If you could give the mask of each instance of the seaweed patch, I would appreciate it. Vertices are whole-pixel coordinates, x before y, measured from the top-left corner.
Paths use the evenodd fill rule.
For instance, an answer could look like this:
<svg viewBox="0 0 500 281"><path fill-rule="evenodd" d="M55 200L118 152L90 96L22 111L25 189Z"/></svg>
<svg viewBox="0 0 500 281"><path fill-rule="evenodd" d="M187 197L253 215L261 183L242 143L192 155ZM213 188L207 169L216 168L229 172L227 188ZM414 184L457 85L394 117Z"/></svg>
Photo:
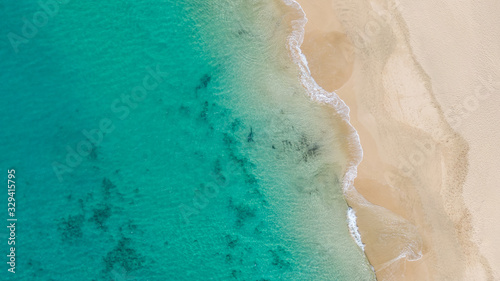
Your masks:
<svg viewBox="0 0 500 281"><path fill-rule="evenodd" d="M117 264L123 268L128 272L136 270L142 267L144 258L134 249L130 247L131 239L122 237L117 244L112 250L108 252L104 258L105 267L105 271L110 272Z"/></svg>
<svg viewBox="0 0 500 281"><path fill-rule="evenodd" d="M290 268L291 264L287 261L282 257L288 254L285 249L282 248L284 247L278 246L276 250L269 250L272 256L272 265L276 266L282 269L286 269Z"/></svg>
<svg viewBox="0 0 500 281"><path fill-rule="evenodd" d="M205 101L203 105L203 108L201 112L200 113L199 118L206 121L207 120L208 112L208 105L209 107L208 101Z"/></svg>
<svg viewBox="0 0 500 281"><path fill-rule="evenodd" d="M240 279L238 278L242 277L243 274L241 270L232 270L231 276L235 279Z"/></svg>
<svg viewBox="0 0 500 281"><path fill-rule="evenodd" d="M100 207L93 210L93 216L88 220L92 222L93 222L100 228L104 230L108 229L105 225L105 223L112 213L111 211L111 207L107 204L105 204Z"/></svg>
<svg viewBox="0 0 500 281"><path fill-rule="evenodd" d="M112 190L113 191L114 191L116 187L108 178L104 178L102 182L102 190L105 198L108 198L110 195Z"/></svg>
<svg viewBox="0 0 500 281"><path fill-rule="evenodd" d="M225 257L225 262L228 263L232 263L233 259L232 255L231 254L227 254Z"/></svg>
<svg viewBox="0 0 500 281"><path fill-rule="evenodd" d="M81 238L83 235L82 227L83 227L84 220L84 216L82 215L69 215L66 219L62 219L58 225L58 229L61 234L63 242L64 241L68 241L77 238Z"/></svg>
<svg viewBox="0 0 500 281"><path fill-rule="evenodd" d="M185 116L189 116L190 114L190 108L186 106L182 105L181 105L178 110L179 110L179 113Z"/></svg>
<svg viewBox="0 0 500 281"><path fill-rule="evenodd" d="M233 133L237 130L238 130L241 125L241 120L238 118L237 118L231 122L231 130Z"/></svg>
<svg viewBox="0 0 500 281"><path fill-rule="evenodd" d="M214 173L217 184L222 185L226 183L226 178L222 172L222 169L221 162L218 158L215 162L214 167Z"/></svg>
<svg viewBox="0 0 500 281"><path fill-rule="evenodd" d="M253 136L254 137L253 129L254 128L250 127L250 132L247 137L247 142L254 142Z"/></svg>
<svg viewBox="0 0 500 281"><path fill-rule="evenodd" d="M256 217L256 210L248 205L244 204L234 205L234 210L236 211L237 223L238 226L240 226L248 219Z"/></svg>
<svg viewBox="0 0 500 281"><path fill-rule="evenodd" d="M240 36L245 35L249 35L250 33L250 32L244 29L241 29L237 31L237 34Z"/></svg>
<svg viewBox="0 0 500 281"><path fill-rule="evenodd" d="M237 246L239 238L237 237L239 236L234 237L231 235L229 234L225 236L226 240L226 241L229 248L233 249Z"/></svg>
<svg viewBox="0 0 500 281"><path fill-rule="evenodd" d="M304 150L302 158L306 162L310 159L318 155L319 153L319 148L320 148L318 144L314 144L311 146L307 145L305 152Z"/></svg>
<svg viewBox="0 0 500 281"><path fill-rule="evenodd" d="M196 92L198 92L200 90L207 88L211 80L211 76L207 74L206 74L200 78L200 81L197 87L196 88Z"/></svg>

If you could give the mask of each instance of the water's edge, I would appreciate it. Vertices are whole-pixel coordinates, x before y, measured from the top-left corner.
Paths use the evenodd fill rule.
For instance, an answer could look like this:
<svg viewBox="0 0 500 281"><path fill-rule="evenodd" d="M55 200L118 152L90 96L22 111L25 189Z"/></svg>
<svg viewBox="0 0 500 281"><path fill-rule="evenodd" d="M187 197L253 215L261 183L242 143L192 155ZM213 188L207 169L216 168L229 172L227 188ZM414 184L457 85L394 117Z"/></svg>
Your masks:
<svg viewBox="0 0 500 281"><path fill-rule="evenodd" d="M286 5L296 10L301 14L301 18L292 20L291 24L293 29L292 33L288 38L288 46L292 58L294 62L300 69L300 76L301 82L310 98L315 101L332 106L341 119L345 124L349 133L347 137L348 141L348 151L349 160L346 172L343 176L342 187L345 199L348 191L352 192L356 192L353 182L357 176L357 168L363 157L363 152L358 133L351 123L349 115L350 109L340 97L334 91L330 93L317 84L312 75L308 66L307 60L300 47L303 43L305 31L304 27L307 22L307 18L305 13L299 3L294 0L283 0ZM363 252L365 247L358 229L355 211L349 206L346 216L350 233L352 237ZM374 272L373 265L371 267Z"/></svg>

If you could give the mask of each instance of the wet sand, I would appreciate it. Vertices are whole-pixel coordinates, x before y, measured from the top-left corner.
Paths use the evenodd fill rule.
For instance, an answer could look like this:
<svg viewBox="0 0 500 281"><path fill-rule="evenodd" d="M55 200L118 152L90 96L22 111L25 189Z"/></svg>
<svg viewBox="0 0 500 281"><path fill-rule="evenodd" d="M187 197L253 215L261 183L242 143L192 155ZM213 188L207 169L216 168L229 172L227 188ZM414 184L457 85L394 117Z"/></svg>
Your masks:
<svg viewBox="0 0 500 281"><path fill-rule="evenodd" d="M492 1L481 4L461 3L450 7L430 1L415 3L409 2L324 0L308 1L300 0L308 20L302 51L306 56L311 73L319 85L329 91L335 91L351 109L350 118L360 137L364 155L354 184L357 190L347 191L346 198L358 215L358 224L368 259L374 267L379 280L493 280L499 277L499 250L497 236L500 218L497 211L500 200L495 187L500 178L494 171L500 167L500 151L494 141L499 139L498 125L500 100L498 96L500 55L498 14L499 6Z"/></svg>

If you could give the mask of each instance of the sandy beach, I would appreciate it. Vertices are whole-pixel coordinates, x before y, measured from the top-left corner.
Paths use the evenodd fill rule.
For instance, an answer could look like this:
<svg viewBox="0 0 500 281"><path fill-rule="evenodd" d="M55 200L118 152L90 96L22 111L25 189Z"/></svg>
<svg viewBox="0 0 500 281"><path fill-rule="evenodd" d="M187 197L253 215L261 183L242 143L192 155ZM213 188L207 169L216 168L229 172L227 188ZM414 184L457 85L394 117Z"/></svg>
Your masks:
<svg viewBox="0 0 500 281"><path fill-rule="evenodd" d="M347 200L358 216L358 224L368 259L375 269L378 280L500 280L500 246L497 237L500 232L499 194L496 190L500 177L496 172L500 166L500 132L498 128L500 97L500 21L498 17L500 4L491 0L479 3L467 1L451 5L429 1L401 1L327 0L307 1L299 1L308 19L302 50L307 59L311 74L322 88L336 92L350 108L351 122L358 132L363 150L363 160L358 168L358 176L354 183L355 189L346 194Z"/></svg>

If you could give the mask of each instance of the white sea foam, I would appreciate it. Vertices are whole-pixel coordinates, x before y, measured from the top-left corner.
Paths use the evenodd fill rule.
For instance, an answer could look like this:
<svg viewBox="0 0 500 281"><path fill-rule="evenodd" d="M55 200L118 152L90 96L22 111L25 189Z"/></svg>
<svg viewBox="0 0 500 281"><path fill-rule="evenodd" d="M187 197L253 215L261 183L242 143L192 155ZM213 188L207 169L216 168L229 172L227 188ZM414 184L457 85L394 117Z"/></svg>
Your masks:
<svg viewBox="0 0 500 281"><path fill-rule="evenodd" d="M361 238L357 224L357 218L354 209L353 209L349 207L347 212L348 222L349 229L352 236L356 242L359 247L364 251L365 246L362 241Z"/></svg>
<svg viewBox="0 0 500 281"><path fill-rule="evenodd" d="M349 115L350 109L338 95L334 92L328 92L318 85L312 76L306 58L300 49L304 36L304 27L307 21L306 15L300 5L295 0L283 0L286 4L298 10L303 16L302 18L292 21L293 31L288 40L289 47L294 61L299 67L301 71L301 81L311 99L331 105L336 111L344 122L346 122L349 132L348 138L349 142L349 154L350 158L348 168L344 177L343 188L345 192L354 187L353 182L357 175L357 167L362 160L363 154L358 134L354 127L350 124L350 119Z"/></svg>
<svg viewBox="0 0 500 281"><path fill-rule="evenodd" d="M317 101L329 104L335 109L341 119L346 123L349 134L347 137L349 143L348 149L349 161L347 169L343 179L342 186L344 194L355 189L353 183L357 175L357 168L363 157L363 151L360 142L358 133L351 124L349 115L350 109L338 95L334 92L328 92L318 85L312 76L305 56L300 48L303 42L305 30L304 29L307 19L305 13L299 3L294 0L283 0L285 4L297 10L303 17L292 21L292 25L293 29L292 33L288 38L288 46L291 52L292 57L294 61L299 67L301 71L301 81L311 99ZM352 236L360 248L364 251L364 245L361 240L361 236L358 230L355 212L350 207L347 214L348 224Z"/></svg>

